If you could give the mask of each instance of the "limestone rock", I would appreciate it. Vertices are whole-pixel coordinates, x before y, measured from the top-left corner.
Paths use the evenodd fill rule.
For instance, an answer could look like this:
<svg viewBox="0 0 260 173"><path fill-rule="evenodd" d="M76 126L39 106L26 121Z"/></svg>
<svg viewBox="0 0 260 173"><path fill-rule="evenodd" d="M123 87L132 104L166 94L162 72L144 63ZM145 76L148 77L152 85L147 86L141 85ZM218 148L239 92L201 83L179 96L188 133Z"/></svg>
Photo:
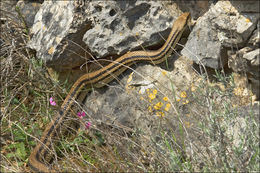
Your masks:
<svg viewBox="0 0 260 173"><path fill-rule="evenodd" d="M122 54L130 50L134 50L137 48L141 49L140 45L143 45L144 47L157 45L164 40L158 35L160 34L166 38L172 26L173 20L174 18L169 15L166 10L162 8L161 2L151 1L110 1L110 4L103 1L93 1L90 5L88 12L92 19L93 23L93 27L85 33L83 40L89 47L94 54L98 57L104 57L104 56L117 54L118 55ZM175 18L179 15L173 15Z"/></svg>
<svg viewBox="0 0 260 173"><path fill-rule="evenodd" d="M259 74L260 70L260 50L259 48L254 50L251 49L253 48L246 47L244 48L239 50L236 54L231 56L229 60L229 67L233 69L236 72L243 72L250 73L256 77L257 78L259 78L260 76Z"/></svg>
<svg viewBox="0 0 260 173"><path fill-rule="evenodd" d="M142 140L149 140L147 141L142 141L142 145L149 145L151 141L151 137L160 136L160 131L163 129L158 129L158 120L165 129L176 129L176 133L178 133L178 118L176 115L175 109L172 105L171 100L173 100L172 89L173 85L174 85L176 97L179 98L181 92L189 88L192 80L194 79L195 73L192 69L192 61L183 56L178 58L170 58L169 63L171 65L167 71L164 62L159 66L151 66L153 65L139 63L137 67L132 67L134 71L130 69L120 76L119 79L109 83L107 88L96 89L87 96L84 108L88 114L88 116L93 118L92 122L95 122L96 127L100 128L103 123L112 127L117 127L125 129L133 129L142 131L142 134L147 134L147 139L139 139ZM162 115L165 120L167 121L162 120ZM169 81L175 81L172 83Z"/></svg>
<svg viewBox="0 0 260 173"><path fill-rule="evenodd" d="M217 69L223 67L227 62L227 50L235 45L240 46L240 47L246 43L248 38L251 34L255 28L257 21L260 17L256 14L251 14L246 16L239 14L235 7L228 1L220 1L210 8L210 10L197 20L196 24L191 33L189 37L186 45L182 52L183 55L188 57L195 61L195 62L200 63L209 67Z"/></svg>
<svg viewBox="0 0 260 173"><path fill-rule="evenodd" d="M260 70L260 50L258 47L258 49L251 51L247 53L242 57L244 58L250 63L248 63L250 67L249 67L250 69L249 70L257 69ZM256 73L256 76L257 74L259 78L260 77L259 74Z"/></svg>
<svg viewBox="0 0 260 173"><path fill-rule="evenodd" d="M250 82L252 90L255 94L258 99L260 95L259 93L260 81L260 50L259 48L255 49L249 47L245 47L236 52L236 54L230 56L228 61L228 65L233 71L244 74L247 74L248 80Z"/></svg>
<svg viewBox="0 0 260 173"><path fill-rule="evenodd" d="M29 47L36 50L37 56L45 60L48 66L58 70L63 70L77 67L87 62L95 57L99 58L110 55L120 55L130 50L134 50L149 46L156 46L161 45L163 41L167 38L175 18L179 16L180 12L176 9L169 15L166 10L162 8L162 4L158 1L109 1L109 3L105 1L55 1L44 1L44 2L35 17L34 24L31 30L33 36L31 40L28 44Z"/></svg>
<svg viewBox="0 0 260 173"><path fill-rule="evenodd" d="M85 47L81 40L81 37L87 29L89 24L86 18L80 18L80 12L76 12L77 7L73 1L44 1L44 2L35 17L34 24L31 30L33 36L28 45L30 48L35 49L37 53L37 57L42 58L50 66L56 67L56 69L65 68L70 68L74 65L80 65L83 61L84 58L80 56L84 52L81 47Z"/></svg>
<svg viewBox="0 0 260 173"><path fill-rule="evenodd" d="M257 27L254 31L252 35L249 39L248 43L252 45L254 47L260 47L260 23L258 19Z"/></svg>

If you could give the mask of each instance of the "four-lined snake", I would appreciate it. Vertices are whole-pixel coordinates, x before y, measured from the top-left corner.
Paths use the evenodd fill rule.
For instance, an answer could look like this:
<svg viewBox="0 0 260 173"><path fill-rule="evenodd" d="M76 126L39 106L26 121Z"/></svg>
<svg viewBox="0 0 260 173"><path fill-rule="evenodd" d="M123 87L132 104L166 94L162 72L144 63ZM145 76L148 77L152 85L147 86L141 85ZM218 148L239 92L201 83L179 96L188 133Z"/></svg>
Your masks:
<svg viewBox="0 0 260 173"><path fill-rule="evenodd" d="M33 171L38 172L57 172L44 163L44 157L52 151L51 147L51 142L52 138L56 133L57 129L59 129L63 123L64 118L66 117L72 104L76 98L83 87L89 88L94 87L98 88L103 86L107 83L113 80L115 76L117 76L126 70L130 66L134 63L140 61L146 61L150 62L154 64L158 64L164 61L167 56L171 54L174 48L180 39L182 34L186 27L189 23L190 19L190 13L184 13L176 19L172 27L172 29L165 43L160 49L152 51L137 51L129 52L120 57L113 62L106 66L98 70L84 75L79 78L74 84L70 90L61 107L59 112L54 118L47 126L40 140L35 147L31 153L28 164Z"/></svg>

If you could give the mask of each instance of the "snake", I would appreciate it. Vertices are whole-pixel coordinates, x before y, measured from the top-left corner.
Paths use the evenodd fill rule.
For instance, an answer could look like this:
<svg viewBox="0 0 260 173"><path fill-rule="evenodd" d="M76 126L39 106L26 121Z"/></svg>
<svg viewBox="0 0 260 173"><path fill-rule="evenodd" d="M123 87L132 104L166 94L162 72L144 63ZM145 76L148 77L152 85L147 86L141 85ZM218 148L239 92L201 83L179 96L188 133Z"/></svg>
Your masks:
<svg viewBox="0 0 260 173"><path fill-rule="evenodd" d="M69 92L63 102L58 112L47 126L44 131L39 141L33 149L29 157L28 165L33 172L58 172L57 170L52 168L44 162L48 154L53 153L51 146L52 138L56 135L57 131L62 125L66 116L68 116L72 104L79 94L83 87L87 89L90 88L99 88L103 86L111 81L117 76L124 72L130 66L136 62L149 62L153 64L159 64L163 62L172 52L180 39L185 29L190 23L191 18L190 13L186 12L178 17L173 24L171 31L168 37L162 47L157 50L143 50L128 52L107 65L98 70L91 72L85 74L78 78L76 82L72 86Z"/></svg>

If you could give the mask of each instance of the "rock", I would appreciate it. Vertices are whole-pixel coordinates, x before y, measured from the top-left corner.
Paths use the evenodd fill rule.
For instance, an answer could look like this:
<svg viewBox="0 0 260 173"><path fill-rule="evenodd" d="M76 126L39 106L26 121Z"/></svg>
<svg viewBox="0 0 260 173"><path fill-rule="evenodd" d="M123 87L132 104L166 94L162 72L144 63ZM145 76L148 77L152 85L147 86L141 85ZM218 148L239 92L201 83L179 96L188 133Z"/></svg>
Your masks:
<svg viewBox="0 0 260 173"><path fill-rule="evenodd" d="M258 47L258 49L251 51L245 54L244 54L243 58L247 60L248 60L249 63L248 63L250 67L249 68L248 70L250 71L253 67L253 69L259 69L260 71L260 50ZM259 74L255 74L259 76L257 77L260 77Z"/></svg>
<svg viewBox="0 0 260 173"><path fill-rule="evenodd" d="M259 89L260 87L260 50L259 48L248 52L243 55L243 59L245 59L246 63L246 72L248 75L248 79L251 85L252 90L255 95L256 95L256 99L259 99L260 97Z"/></svg>
<svg viewBox="0 0 260 173"><path fill-rule="evenodd" d="M79 65L83 62L83 58L80 57L81 52L86 52L81 49L85 46L81 42L80 34L81 36L85 33L81 33L88 28L88 21L77 17L80 12L76 13L76 5L71 1L44 1L44 2L35 17L34 24L31 30L33 36L28 45L31 49L35 49L37 53L37 57L42 58L50 66L56 67L56 69L71 68L71 65Z"/></svg>
<svg viewBox="0 0 260 173"><path fill-rule="evenodd" d="M170 96L172 91L172 83L168 81L174 81L174 85L176 88L176 96L179 97L180 93L185 90L188 89L193 78L194 72L191 67L193 62L185 57L180 57L174 62L175 66L174 71L168 71L161 68L164 66L154 66L147 64L141 64L139 63L137 67L133 67L134 71L128 70L125 74L120 76L120 80L115 80L108 84L108 88L97 89L87 97L85 105L90 114L98 119L102 122L110 122L108 123L116 122L125 126L138 127L136 122L141 123L144 116L148 119L148 123L153 120L156 126L156 118L162 111L166 117L173 113L174 109L170 108L169 111L164 111L165 107L168 102L163 99L166 96ZM160 102L164 103L160 109L153 109L153 106ZM149 106L151 106L153 110L149 110ZM154 97L153 97L149 94L154 94ZM182 74L178 72L182 70ZM136 111L141 109L142 111ZM140 112L143 115L139 115ZM120 83L116 82L120 81Z"/></svg>
<svg viewBox="0 0 260 173"><path fill-rule="evenodd" d="M234 71L238 73L247 74L248 82L250 82L252 91L256 96L258 100L260 95L259 93L260 81L260 48L253 50L254 49L249 47L245 47L243 48L236 52L236 54L230 56L228 62L228 66Z"/></svg>
<svg viewBox="0 0 260 173"><path fill-rule="evenodd" d="M248 43L254 47L260 47L260 23L258 19L257 27L254 31L252 35L249 39Z"/></svg>
<svg viewBox="0 0 260 173"><path fill-rule="evenodd" d="M245 0L237 0L235 1L230 1L230 2L232 5L233 6L240 12L238 13L245 13L243 14L250 13L259 13L259 8L260 6L259 1L251 0L243 1Z"/></svg>
<svg viewBox="0 0 260 173"><path fill-rule="evenodd" d="M81 2L79 3L71 1L44 1L35 18L34 24L31 30L33 36L31 40L28 44L29 47L37 51L37 56L45 60L48 66L58 70L72 69L85 63L89 60L94 59L93 54L98 58L110 55L120 55L130 50L142 49L142 47L161 45L164 40L162 37L167 38L172 26L174 18L172 16L178 17L180 13L175 9L170 16L163 7L160 2L148 1L111 1L108 3L104 1Z"/></svg>
<svg viewBox="0 0 260 173"><path fill-rule="evenodd" d="M210 8L210 10L197 20L196 24L191 33L185 46L181 53L185 56L190 58L196 62L212 68L218 69L224 66L227 62L227 50L235 45L240 46L244 45L254 29L256 25L256 22L259 18L257 14L252 14L247 16L247 18L239 14L237 10L233 7L229 1L220 1Z"/></svg>
<svg viewBox="0 0 260 173"><path fill-rule="evenodd" d="M111 1L108 3L101 1L95 1L90 4L90 6L88 10L89 14L87 15L91 16L93 23L93 27L85 33L83 40L89 47L94 54L98 57L102 57L110 55L120 55L130 50L141 49L140 44L144 47L157 45L163 41L160 35L164 36L166 39L172 26L173 20L174 18L169 15L166 10L162 8L162 4L160 2L150 1L134 1L130 2L118 1ZM179 15L173 15L175 18Z"/></svg>
<svg viewBox="0 0 260 173"><path fill-rule="evenodd" d="M231 67L233 71L238 73L239 72L245 72L247 68L246 64L246 60L242 58L244 53L251 51L249 50L253 50L252 49L248 47L244 47L246 48L241 49L237 52L235 53L237 54L230 55L229 59L228 60L228 65L230 69Z"/></svg>
<svg viewBox="0 0 260 173"><path fill-rule="evenodd" d="M250 73L256 77L257 78L259 78L260 76L259 74L260 70L260 50L259 48L254 50L251 49L253 48L246 47L244 48L239 50L236 54L231 56L229 59L229 67L232 68L233 71L238 72L243 72Z"/></svg>
<svg viewBox="0 0 260 173"><path fill-rule="evenodd" d="M128 130L137 132L141 131L143 136L144 134L148 138L141 138L141 143L146 146L151 145L151 142L157 135L160 139L162 129L159 126L158 122L160 122L160 126L168 130L172 129L174 134L178 134L178 116L176 116L176 111L172 103L175 96L171 93L175 92L176 97L179 98L181 92L189 88L194 76L196 76L192 68L192 61L184 57L175 58L174 63L173 62L173 58L169 58L168 64L170 65L169 70L165 70L165 63L163 63L159 66L155 66L148 64L139 63L137 67L132 67L134 70L129 69L117 79L107 85L110 87L96 89L87 96L84 107L91 121L97 129L102 129L102 126L108 125L112 128L121 128L128 132Z"/></svg>

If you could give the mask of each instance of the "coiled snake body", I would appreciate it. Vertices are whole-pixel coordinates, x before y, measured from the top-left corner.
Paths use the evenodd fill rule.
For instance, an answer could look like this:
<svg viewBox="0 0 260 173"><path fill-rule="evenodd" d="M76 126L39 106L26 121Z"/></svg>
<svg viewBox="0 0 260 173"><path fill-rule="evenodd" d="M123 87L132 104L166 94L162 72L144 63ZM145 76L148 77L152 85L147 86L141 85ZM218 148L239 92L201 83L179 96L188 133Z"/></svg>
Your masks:
<svg viewBox="0 0 260 173"><path fill-rule="evenodd" d="M164 45L159 49L155 51L135 51L127 53L117 59L113 62L97 71L85 74L76 81L69 92L62 105L59 112L54 118L47 126L40 140L35 147L31 153L28 164L33 171L38 172L56 172L43 162L45 156L51 151L50 147L52 138L55 134L57 129L62 125L64 119L67 115L72 104L74 100L78 95L81 90L84 86L88 88L94 87L98 88L109 82L114 79L114 76L117 76L127 69L127 67L131 65L135 62L142 61L147 61L154 64L158 64L164 61L166 56L172 53L173 50L180 38L187 25L190 20L190 13L183 13L174 23L171 31Z"/></svg>

